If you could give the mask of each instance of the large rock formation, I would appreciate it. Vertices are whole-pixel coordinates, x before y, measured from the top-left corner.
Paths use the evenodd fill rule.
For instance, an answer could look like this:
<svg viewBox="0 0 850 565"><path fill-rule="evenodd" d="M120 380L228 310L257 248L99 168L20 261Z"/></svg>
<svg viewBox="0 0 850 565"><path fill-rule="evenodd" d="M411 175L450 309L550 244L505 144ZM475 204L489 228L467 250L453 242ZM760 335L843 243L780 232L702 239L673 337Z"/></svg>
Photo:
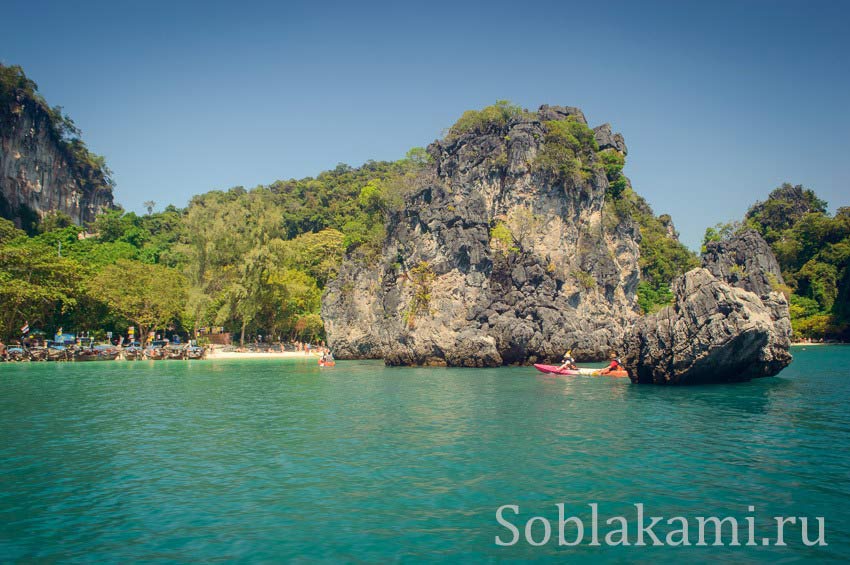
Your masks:
<svg viewBox="0 0 850 565"><path fill-rule="evenodd" d="M38 218L51 211L63 212L79 225L92 220L99 210L113 207L112 187L104 177L100 168L81 161L69 143L62 140L56 125L57 116L53 115L42 100L31 91L0 85L0 216L15 220L19 225ZM9 72L9 67L0 69Z"/></svg>
<svg viewBox="0 0 850 565"><path fill-rule="evenodd" d="M767 296L780 285L784 283L779 265L770 247L756 231L748 229L727 240L708 242L702 258L703 266L709 270L714 276L735 286L749 291L763 297Z"/></svg>
<svg viewBox="0 0 850 565"><path fill-rule="evenodd" d="M599 142L610 150L626 152L621 135L611 133L609 126L590 130L580 109L543 105L536 114L523 113L500 123L490 123L468 131L455 132L427 148L434 162L412 188L400 210L389 214L387 233L378 261L347 258L337 279L330 284L323 300L322 315L330 344L340 358L383 357L388 364L482 366L556 360L569 348L581 359L603 358L620 345L627 327L636 319L635 292L639 277L638 254L639 230L631 219L602 213L609 182L597 151ZM582 147L558 144L573 137ZM562 127L576 134L556 136Z"/></svg>
<svg viewBox="0 0 850 565"><path fill-rule="evenodd" d="M703 267L687 273L673 283L674 304L640 320L629 333L625 341L623 362L629 372L633 382L663 384L689 384L736 381L775 375L791 362L789 350L791 330L787 301L782 293L773 290L783 283L778 265L769 247L757 233L750 229L726 241L709 244L703 258Z"/></svg>

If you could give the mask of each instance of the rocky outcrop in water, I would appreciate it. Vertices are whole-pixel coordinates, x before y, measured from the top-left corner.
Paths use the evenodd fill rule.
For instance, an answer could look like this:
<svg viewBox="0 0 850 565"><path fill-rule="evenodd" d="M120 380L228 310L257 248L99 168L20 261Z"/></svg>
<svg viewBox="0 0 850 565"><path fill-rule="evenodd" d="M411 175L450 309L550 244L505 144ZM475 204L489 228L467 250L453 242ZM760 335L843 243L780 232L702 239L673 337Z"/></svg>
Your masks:
<svg viewBox="0 0 850 565"><path fill-rule="evenodd" d="M99 210L113 207L112 187L105 179L99 167L82 161L74 153L74 146L61 139L55 123L57 119L40 98L23 89L14 89L4 84L0 90L0 216L16 221L18 225L27 224L51 211L67 213L77 225L93 220ZM8 74L9 67L0 69Z"/></svg>
<svg viewBox="0 0 850 565"><path fill-rule="evenodd" d="M726 241L709 244L703 258L703 267L687 273L673 283L674 304L638 321L625 340L623 361L633 382L661 384L690 384L737 381L775 375L791 362L789 350L791 331L788 304L783 294L772 289L783 282L776 260L767 244L755 231L746 231Z"/></svg>
<svg viewBox="0 0 850 565"><path fill-rule="evenodd" d="M556 360L569 348L581 359L603 358L620 345L627 327L637 318L635 292L639 277L638 254L639 230L632 220L604 216L605 194L610 186L598 153L600 142L611 150L626 152L622 136L610 133L610 126L590 130L580 109L545 105L534 114L524 113L505 121L451 134L427 148L433 162L406 196L402 208L391 213L378 261L348 257L323 298L322 315L330 344L339 358L383 357L388 364L421 365L486 366ZM564 145L558 140L573 136L581 144ZM567 128L572 134L557 134Z"/></svg>

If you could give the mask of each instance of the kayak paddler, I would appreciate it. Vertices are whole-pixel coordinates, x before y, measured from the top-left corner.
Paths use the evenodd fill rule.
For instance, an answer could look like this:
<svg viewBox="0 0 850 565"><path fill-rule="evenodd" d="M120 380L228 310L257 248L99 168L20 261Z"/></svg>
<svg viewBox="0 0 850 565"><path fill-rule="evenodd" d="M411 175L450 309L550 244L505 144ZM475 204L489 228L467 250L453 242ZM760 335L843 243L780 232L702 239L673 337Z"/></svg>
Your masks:
<svg viewBox="0 0 850 565"><path fill-rule="evenodd" d="M611 354L611 361L609 366L599 372L599 375L606 375L612 372L621 371L625 370L622 365L620 360L615 354Z"/></svg>
<svg viewBox="0 0 850 565"><path fill-rule="evenodd" d="M575 362L571 354L571 350L568 350L565 354L562 360L562 365L557 370L562 370L566 369L575 370L577 369Z"/></svg>

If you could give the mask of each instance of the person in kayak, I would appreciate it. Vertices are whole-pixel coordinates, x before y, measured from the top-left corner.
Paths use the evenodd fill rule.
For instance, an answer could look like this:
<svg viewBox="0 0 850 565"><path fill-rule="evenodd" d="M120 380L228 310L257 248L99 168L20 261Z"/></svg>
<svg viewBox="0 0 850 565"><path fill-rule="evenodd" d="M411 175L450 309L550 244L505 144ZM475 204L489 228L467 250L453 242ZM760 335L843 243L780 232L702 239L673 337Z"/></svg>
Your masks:
<svg viewBox="0 0 850 565"><path fill-rule="evenodd" d="M603 370L599 371L599 375L606 375L612 372L623 371L625 370L621 363L619 358L612 354L612 359L610 365Z"/></svg>
<svg viewBox="0 0 850 565"><path fill-rule="evenodd" d="M565 354L564 358L562 360L562 365L558 367L558 370L570 369L571 370L576 370L577 368L575 364L575 361L571 355L571 350L568 350Z"/></svg>

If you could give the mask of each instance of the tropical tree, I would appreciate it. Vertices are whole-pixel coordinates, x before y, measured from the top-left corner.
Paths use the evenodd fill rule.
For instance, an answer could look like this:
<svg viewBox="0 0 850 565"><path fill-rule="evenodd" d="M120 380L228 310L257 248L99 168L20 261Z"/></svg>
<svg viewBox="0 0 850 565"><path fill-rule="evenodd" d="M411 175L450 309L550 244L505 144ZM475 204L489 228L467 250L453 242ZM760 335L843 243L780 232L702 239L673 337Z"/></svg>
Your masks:
<svg viewBox="0 0 850 565"><path fill-rule="evenodd" d="M89 291L108 305L111 310L119 314L139 327L141 336L146 336L149 331L166 327L181 317L187 297L187 280L179 271L160 265L143 263L120 258L114 265L107 266L91 279L88 284Z"/></svg>
<svg viewBox="0 0 850 565"><path fill-rule="evenodd" d="M32 326L48 324L56 317L74 308L81 293L84 271L77 261L59 256L56 249L45 245L36 240L22 237L0 245L0 333L7 337L15 335L20 324L28 320Z"/></svg>

